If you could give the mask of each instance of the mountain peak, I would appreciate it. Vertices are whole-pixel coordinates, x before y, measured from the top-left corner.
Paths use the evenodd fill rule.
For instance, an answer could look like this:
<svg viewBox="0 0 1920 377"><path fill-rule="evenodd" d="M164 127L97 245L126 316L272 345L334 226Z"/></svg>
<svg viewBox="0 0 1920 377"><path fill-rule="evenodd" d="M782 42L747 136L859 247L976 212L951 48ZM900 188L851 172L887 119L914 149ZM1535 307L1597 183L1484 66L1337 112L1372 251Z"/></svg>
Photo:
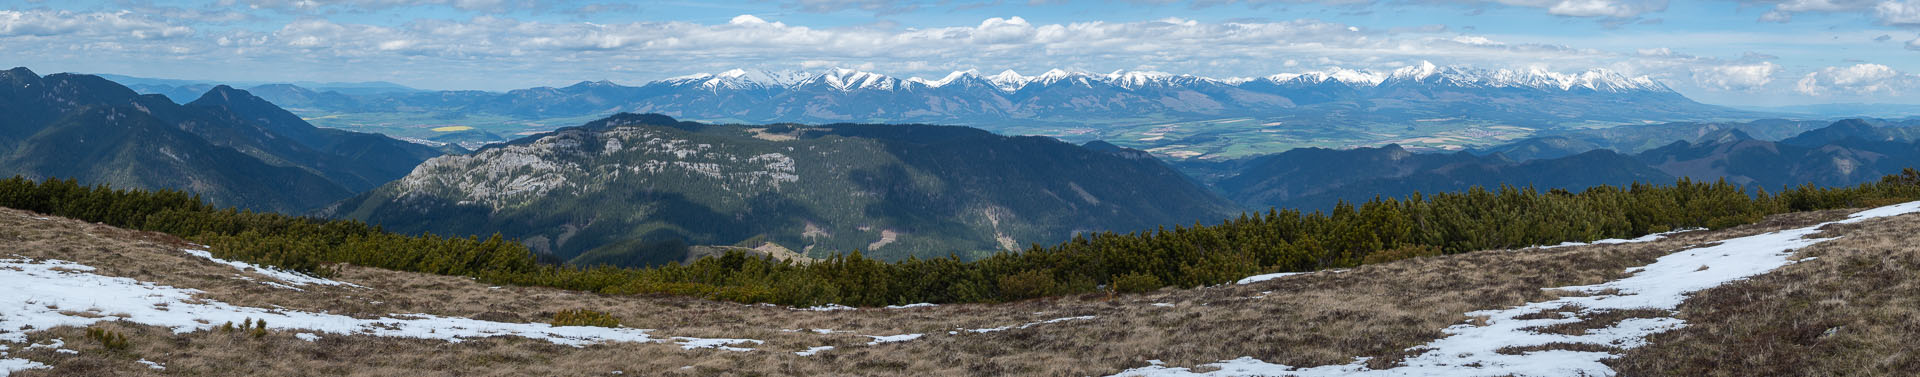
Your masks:
<svg viewBox="0 0 1920 377"><path fill-rule="evenodd" d="M1696 145L1715 145L1733 143L1756 139L1747 133L1737 128L1728 128L1709 132L1698 139L1692 144Z"/></svg>
<svg viewBox="0 0 1920 377"><path fill-rule="evenodd" d="M31 77L36 78L40 77L36 73L25 67L16 67L0 73L10 77Z"/></svg>
<svg viewBox="0 0 1920 377"><path fill-rule="evenodd" d="M243 100L252 99L258 99L249 92L245 90L222 84L214 87L210 89L197 100L192 103L200 103L204 101L212 101L208 103L232 103Z"/></svg>
<svg viewBox="0 0 1920 377"><path fill-rule="evenodd" d="M968 77L980 77L977 70L970 69L962 71L954 71L938 80L928 80L918 77L909 78L908 81L918 83L930 87L939 88Z"/></svg>
<svg viewBox="0 0 1920 377"><path fill-rule="evenodd" d="M1870 129L1876 128L1862 119L1854 118L1852 119L1846 119L1838 121L1828 126L1827 128L1855 130Z"/></svg>
<svg viewBox="0 0 1920 377"><path fill-rule="evenodd" d="M900 80L881 74L845 68L836 68L828 72L817 76L807 81L823 84L833 88L845 91L857 89L864 89L888 91L897 89Z"/></svg>
<svg viewBox="0 0 1920 377"><path fill-rule="evenodd" d="M1153 71L1116 71L1105 76L1107 80L1125 88L1138 88L1150 85L1154 83L1166 81L1176 77L1170 73Z"/></svg>
<svg viewBox="0 0 1920 377"><path fill-rule="evenodd" d="M227 85L218 85L208 91L196 100L186 104L186 106L203 107L216 107L225 108L237 113L249 113L259 111L285 112L266 99L257 96L246 90L232 87Z"/></svg>
<svg viewBox="0 0 1920 377"><path fill-rule="evenodd" d="M1441 72L1442 68L1428 61L1423 60L1418 64L1400 68L1395 70L1390 76L1393 78L1407 79L1417 81L1425 80L1430 77Z"/></svg>
<svg viewBox="0 0 1920 377"><path fill-rule="evenodd" d="M986 80L1002 91L1007 92L1012 92L1019 89L1032 80L1032 78L1022 75L1012 69L1008 69L1000 73L987 77Z"/></svg>

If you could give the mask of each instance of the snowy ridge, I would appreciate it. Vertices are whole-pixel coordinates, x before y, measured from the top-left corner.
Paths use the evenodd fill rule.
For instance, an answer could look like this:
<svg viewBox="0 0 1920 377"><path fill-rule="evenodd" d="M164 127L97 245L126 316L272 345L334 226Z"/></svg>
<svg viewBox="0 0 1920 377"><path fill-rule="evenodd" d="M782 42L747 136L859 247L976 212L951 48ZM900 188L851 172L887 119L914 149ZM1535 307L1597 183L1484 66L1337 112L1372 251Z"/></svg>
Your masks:
<svg viewBox="0 0 1920 377"><path fill-rule="evenodd" d="M1673 311L1692 293L1764 273L1792 264L1792 251L1833 239L1808 239L1827 224L1854 223L1871 219L1920 212L1920 202L1911 202L1854 213L1844 220L1726 240L1712 246L1684 250L1662 257L1650 265L1629 270L1633 276L1596 285L1554 288L1592 294L1588 296L1566 297L1504 309L1468 312L1466 316L1487 318L1482 325L1460 324L1444 330L1449 336L1409 350L1425 350L1421 354L1405 359L1400 367L1379 370L1367 368L1364 357L1349 364L1302 368L1270 363L1246 357L1206 365L1220 369L1204 373L1156 364L1121 372L1119 376L1464 376L1611 376L1616 373L1600 361L1618 356L1610 353L1558 349L1526 352L1517 355L1501 354L1499 349L1541 346L1556 343L1594 344L1626 349L1645 345L1647 336L1686 326L1685 322L1676 318L1632 318L1578 336L1537 333L1528 328L1583 321L1582 316L1602 311L1640 309ZM1516 317L1543 312L1558 312L1565 307L1577 307L1578 312L1564 312L1564 318L1520 319Z"/></svg>
<svg viewBox="0 0 1920 377"><path fill-rule="evenodd" d="M1208 85L1237 86L1256 81L1295 86L1316 85L1332 82L1363 88L1415 83L1473 88L1514 88L1561 91L1581 90L1616 93L1641 91L1666 92L1670 89L1647 76L1629 77L1603 68L1574 73L1553 72L1542 68L1485 70L1461 66L1442 66L1423 61L1416 64L1385 72L1334 67L1321 71L1274 74L1258 78L1234 78L1220 79L1153 71L1115 71L1104 75L1055 68L1036 76L1026 76L1010 69L997 74L984 76L977 70L954 71L938 79L915 77L900 79L877 73L841 68L818 74L790 71L762 71L735 69L715 74L702 73L661 80L654 83L678 86L694 86L709 90L737 90L790 88L812 85L822 85L842 91L868 90L883 91L935 89L966 82L988 86L1005 93L1017 92L1032 86L1075 85L1107 85L1129 90L1156 87Z"/></svg>
<svg viewBox="0 0 1920 377"><path fill-rule="evenodd" d="M733 69L716 74L703 73L677 77L659 81L655 83L677 86L691 86L711 91L728 90L752 90L788 87L808 78L806 73L794 71L776 71Z"/></svg>

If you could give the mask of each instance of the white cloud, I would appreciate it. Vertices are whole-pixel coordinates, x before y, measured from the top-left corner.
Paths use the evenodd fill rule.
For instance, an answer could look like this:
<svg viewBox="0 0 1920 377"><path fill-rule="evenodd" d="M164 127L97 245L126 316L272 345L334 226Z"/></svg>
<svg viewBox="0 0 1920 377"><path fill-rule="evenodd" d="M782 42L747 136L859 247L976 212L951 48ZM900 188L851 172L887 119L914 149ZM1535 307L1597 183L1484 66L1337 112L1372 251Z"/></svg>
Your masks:
<svg viewBox="0 0 1920 377"><path fill-rule="evenodd" d="M1890 25L1905 26L1920 26L1920 1L1911 0L1899 1L1888 0L1882 2L1875 6L1875 13L1882 23Z"/></svg>
<svg viewBox="0 0 1920 377"><path fill-rule="evenodd" d="M1694 68L1692 72L1695 83L1703 88L1727 91L1732 90L1749 91L1758 90L1773 81L1773 75L1780 70L1780 66L1769 62L1762 62L1757 64L1704 66Z"/></svg>
<svg viewBox="0 0 1920 377"><path fill-rule="evenodd" d="M129 37L142 40L177 38L192 35L195 31L189 27L146 18L128 11L112 12L79 12L44 10L0 10L0 37L31 36L42 37L65 36L114 37Z"/></svg>
<svg viewBox="0 0 1920 377"><path fill-rule="evenodd" d="M822 13L846 10L858 10L883 15L911 12L932 5L941 5L945 2L902 0L787 0L785 7L806 12Z"/></svg>
<svg viewBox="0 0 1920 377"><path fill-rule="evenodd" d="M1862 12L1873 9L1878 2L1887 0L1740 0L1741 2L1750 4L1773 5L1772 9L1760 17L1759 21L1785 23L1791 21L1794 14L1812 12Z"/></svg>
<svg viewBox="0 0 1920 377"><path fill-rule="evenodd" d="M1853 66L1839 67L1828 67L1809 73L1797 82L1794 91L1798 93L1811 96L1846 95L1898 95L1902 91L1912 88L1919 80L1914 76L1899 72L1888 66L1877 64L1858 64Z"/></svg>
<svg viewBox="0 0 1920 377"><path fill-rule="evenodd" d="M366 12L398 8L439 6L468 11L495 12L511 10L542 9L545 5L540 2L523 0L220 0L215 4L225 6L240 6L251 9L268 9L297 12L345 11L352 12Z"/></svg>
<svg viewBox="0 0 1920 377"><path fill-rule="evenodd" d="M1256 7L1268 4L1316 3L1329 5L1362 8L1384 3L1417 2L1452 3L1473 6L1490 4L1538 9L1545 10L1547 14L1558 16L1592 18L1635 18L1644 14L1664 11L1668 5L1668 0L1428 0L1406 1L1356 0L1197 0L1190 2L1196 7L1200 7L1231 4L1246 4ZM1180 2L1176 0L1130 0L1137 3L1160 4Z"/></svg>
<svg viewBox="0 0 1920 377"><path fill-rule="evenodd" d="M1668 6L1665 0L1651 1L1615 0L1558 0L1546 2L1545 6L1550 14L1561 16L1582 17L1632 18L1647 13L1662 11ZM1500 0L1505 3L1539 3L1539 1L1521 0Z"/></svg>

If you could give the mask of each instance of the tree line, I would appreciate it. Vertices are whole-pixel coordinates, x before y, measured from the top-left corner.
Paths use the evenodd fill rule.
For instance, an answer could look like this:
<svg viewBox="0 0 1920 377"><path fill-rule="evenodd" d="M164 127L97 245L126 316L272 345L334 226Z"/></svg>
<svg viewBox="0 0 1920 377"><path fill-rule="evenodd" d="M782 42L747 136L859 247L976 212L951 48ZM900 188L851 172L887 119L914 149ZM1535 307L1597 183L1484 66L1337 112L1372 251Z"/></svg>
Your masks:
<svg viewBox="0 0 1920 377"><path fill-rule="evenodd" d="M967 261L956 256L888 262L863 256L859 249L804 265L735 252L682 264L645 268L583 267L544 263L524 246L495 235L487 238L395 234L359 221L322 219L216 208L185 192L129 190L54 179L38 182L17 177L0 182L0 206L173 235L209 246L215 256L331 277L340 263L405 271L471 277L490 283L541 286L615 294L682 295L740 302L806 306L830 303L865 306L919 303L995 302L1108 291L1129 292L1223 284L1255 274L1311 271L1454 253L1630 237L1685 228L1725 228L1754 222L1768 215L1799 211L1877 206L1920 199L1920 172L1910 169L1879 181L1848 187L1799 186L1778 193L1748 192L1738 185L1682 179L1667 185L1596 186L1579 192L1506 187L1341 203L1328 213L1275 209L1209 225L1198 224L1126 233L1106 232L1076 235L1071 241Z"/></svg>

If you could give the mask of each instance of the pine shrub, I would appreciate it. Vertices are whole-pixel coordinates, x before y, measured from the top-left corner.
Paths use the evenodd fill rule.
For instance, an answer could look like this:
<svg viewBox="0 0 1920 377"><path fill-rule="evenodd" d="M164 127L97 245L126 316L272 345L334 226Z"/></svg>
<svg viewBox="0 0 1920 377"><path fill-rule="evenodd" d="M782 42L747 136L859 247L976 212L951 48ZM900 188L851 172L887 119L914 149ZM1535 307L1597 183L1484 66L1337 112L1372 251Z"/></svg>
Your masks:
<svg viewBox="0 0 1920 377"><path fill-rule="evenodd" d="M1112 279L1113 290L1124 293L1139 293L1153 291L1166 286L1158 277L1151 274L1137 272L1134 272L1123 275L1117 276Z"/></svg>

